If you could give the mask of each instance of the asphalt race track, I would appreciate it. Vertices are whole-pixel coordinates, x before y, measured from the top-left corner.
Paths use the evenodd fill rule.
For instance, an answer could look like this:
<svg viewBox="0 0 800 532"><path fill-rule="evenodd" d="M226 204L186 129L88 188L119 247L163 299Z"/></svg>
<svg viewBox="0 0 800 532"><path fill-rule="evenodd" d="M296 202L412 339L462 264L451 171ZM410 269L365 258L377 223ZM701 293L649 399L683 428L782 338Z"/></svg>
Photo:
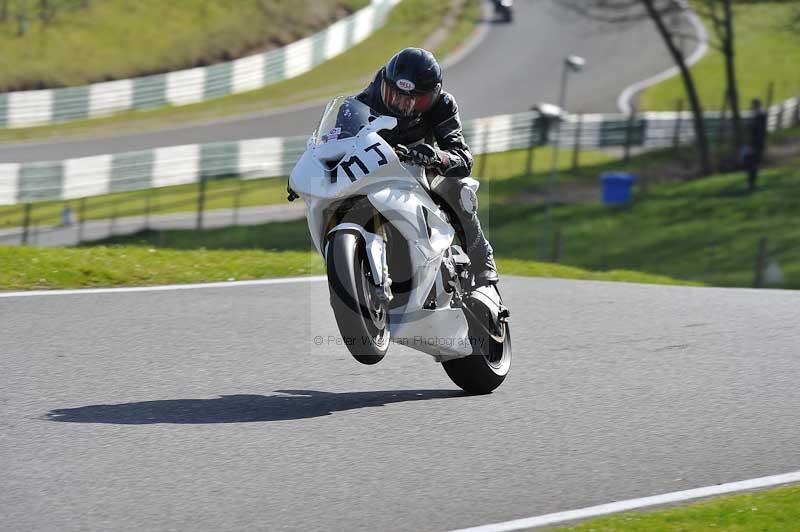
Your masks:
<svg viewBox="0 0 800 532"><path fill-rule="evenodd" d="M570 81L568 106L571 110L583 112L616 112L616 99L625 87L673 66L662 42L649 20L626 27L609 26L584 19L560 7L557 0L523 0L515 3L515 20L513 24L492 24L487 36L475 50L445 72L445 88L457 97L463 119L524 111L541 101L557 102L561 62L566 54L575 53L588 58L588 69ZM252 138L308 134L314 129L324 107L323 102L280 112L233 117L213 122L187 124L158 131L97 138L30 142L0 145L0 163L53 160L166 146Z"/></svg>
<svg viewBox="0 0 800 532"><path fill-rule="evenodd" d="M442 531L800 469L800 402L798 337L800 298L793 292L674 287L535 279L505 278L502 286L512 311L515 353L511 376L494 395L478 397L462 395L430 358L394 345L385 361L374 367L359 366L340 345L326 345L337 334L323 282L127 293L0 297L0 461L3 479L0 494L0 530L143 530L419 530Z"/></svg>

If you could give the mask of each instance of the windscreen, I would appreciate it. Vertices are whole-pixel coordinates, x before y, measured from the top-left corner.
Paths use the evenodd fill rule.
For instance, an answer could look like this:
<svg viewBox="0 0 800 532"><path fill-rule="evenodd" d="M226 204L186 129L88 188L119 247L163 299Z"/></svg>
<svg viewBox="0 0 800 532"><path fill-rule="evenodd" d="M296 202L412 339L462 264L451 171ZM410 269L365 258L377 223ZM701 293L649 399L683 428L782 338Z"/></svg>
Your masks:
<svg viewBox="0 0 800 532"><path fill-rule="evenodd" d="M336 98L330 102L313 137L315 144L319 145L332 141L353 137L374 118L374 114L368 106L352 97L342 97Z"/></svg>

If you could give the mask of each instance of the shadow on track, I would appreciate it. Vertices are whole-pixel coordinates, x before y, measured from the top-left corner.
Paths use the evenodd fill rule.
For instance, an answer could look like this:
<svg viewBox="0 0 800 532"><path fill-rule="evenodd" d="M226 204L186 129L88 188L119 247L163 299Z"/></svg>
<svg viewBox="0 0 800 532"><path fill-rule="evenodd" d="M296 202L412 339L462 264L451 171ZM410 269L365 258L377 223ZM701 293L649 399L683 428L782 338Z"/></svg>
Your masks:
<svg viewBox="0 0 800 532"><path fill-rule="evenodd" d="M149 401L109 405L93 405L75 408L57 409L48 412L46 419L53 421L79 423L138 424L172 423L178 424L237 423L295 420L329 415L334 412L380 406L393 403L460 397L467 395L459 390L402 390L332 393L309 390L277 390L278 395L232 395L209 399L182 399Z"/></svg>

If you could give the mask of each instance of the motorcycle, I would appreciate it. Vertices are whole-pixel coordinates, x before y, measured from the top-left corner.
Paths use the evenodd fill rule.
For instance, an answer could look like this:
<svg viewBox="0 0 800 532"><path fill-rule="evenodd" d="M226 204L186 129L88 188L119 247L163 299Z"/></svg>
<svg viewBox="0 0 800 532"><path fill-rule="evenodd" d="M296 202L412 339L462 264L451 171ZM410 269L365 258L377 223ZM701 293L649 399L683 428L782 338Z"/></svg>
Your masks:
<svg viewBox="0 0 800 532"><path fill-rule="evenodd" d="M494 5L494 11L495 15L500 17L502 21L509 23L513 21L513 0L492 0Z"/></svg>
<svg viewBox="0 0 800 532"><path fill-rule="evenodd" d="M406 146L391 147L378 133L398 126L395 117L375 115L370 107L351 97L337 97L329 102L319 124L289 178L290 199L300 197L305 201L308 226L315 247L325 260L332 309L344 344L359 363L374 364L384 359L391 342L426 353L442 364L451 381L469 393L489 393L501 384L510 370L511 354L509 312L496 285L475 287L469 274L469 259L460 246L453 244L455 231L446 212L431 197L426 170L408 161ZM477 191L478 182L470 179L470 187Z"/></svg>

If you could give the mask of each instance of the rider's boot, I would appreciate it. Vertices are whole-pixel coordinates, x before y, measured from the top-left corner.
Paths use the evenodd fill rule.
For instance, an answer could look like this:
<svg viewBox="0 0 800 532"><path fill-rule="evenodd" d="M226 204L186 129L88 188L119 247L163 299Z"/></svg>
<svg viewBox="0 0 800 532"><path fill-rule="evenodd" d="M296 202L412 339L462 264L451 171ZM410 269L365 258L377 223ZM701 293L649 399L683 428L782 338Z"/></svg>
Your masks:
<svg viewBox="0 0 800 532"><path fill-rule="evenodd" d="M470 260L470 270L476 287L491 285L497 283L499 279L492 248L484 234L476 210L470 213L465 209L460 212L454 227L465 251Z"/></svg>
<svg viewBox="0 0 800 532"><path fill-rule="evenodd" d="M476 213L471 218L464 220L464 236L465 250L470 259L470 270L474 278L475 287L485 286L495 284L499 281L499 277L493 255L493 250L483 232Z"/></svg>

